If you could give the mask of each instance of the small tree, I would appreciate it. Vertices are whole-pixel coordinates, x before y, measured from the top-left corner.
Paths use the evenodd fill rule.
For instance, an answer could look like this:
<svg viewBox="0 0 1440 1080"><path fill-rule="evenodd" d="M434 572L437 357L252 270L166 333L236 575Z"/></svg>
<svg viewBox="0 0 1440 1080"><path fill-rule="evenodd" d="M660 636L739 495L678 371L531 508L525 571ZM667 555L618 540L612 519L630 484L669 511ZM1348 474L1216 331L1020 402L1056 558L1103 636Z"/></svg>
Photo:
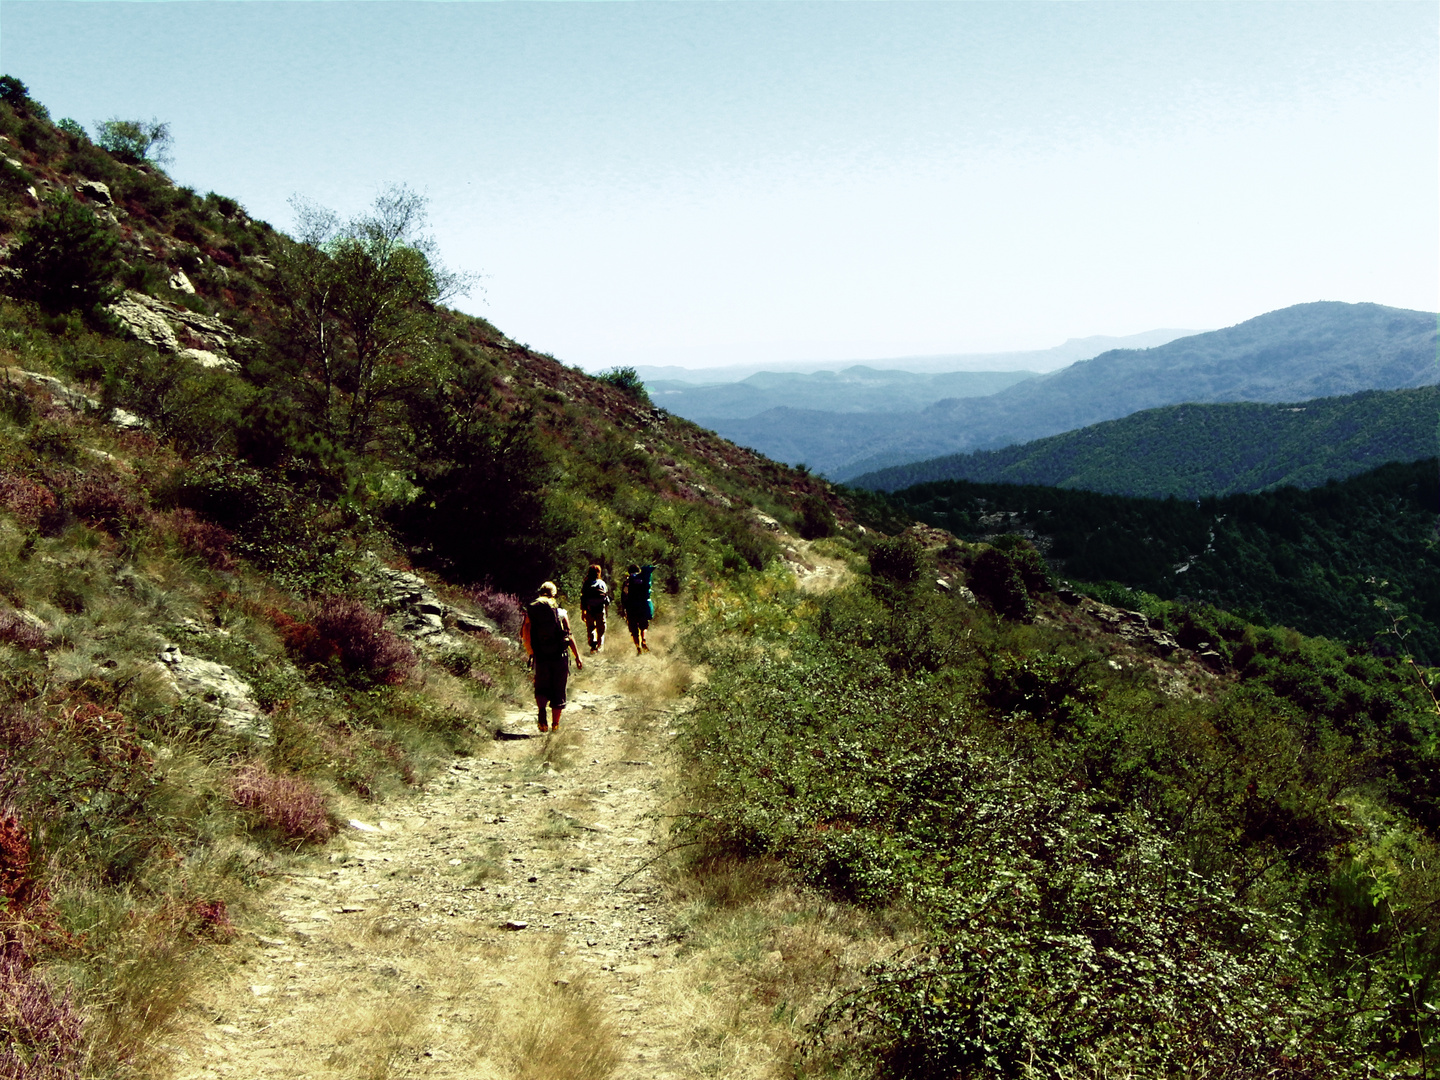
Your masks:
<svg viewBox="0 0 1440 1080"><path fill-rule="evenodd" d="M361 448L372 434L375 408L425 370L437 336L435 305L470 288L472 277L443 269L438 260L433 239L424 234L426 199L402 186L391 186L377 198L370 213L343 223L334 212L296 198L293 202L299 221L299 241L281 240L276 255L282 289L289 311L280 342L300 365L301 396L309 397L325 437L348 450Z"/></svg>
<svg viewBox="0 0 1440 1080"><path fill-rule="evenodd" d="M113 280L119 269L117 241L89 209L65 191L48 196L45 213L30 226L11 256L11 266L21 271L21 290L51 311L90 310L115 295Z"/></svg>
<svg viewBox="0 0 1440 1080"><path fill-rule="evenodd" d="M172 140L169 124L153 118L148 121L112 119L96 122L97 144L120 160L130 164L140 164L148 160L163 164L171 159L170 148Z"/></svg>

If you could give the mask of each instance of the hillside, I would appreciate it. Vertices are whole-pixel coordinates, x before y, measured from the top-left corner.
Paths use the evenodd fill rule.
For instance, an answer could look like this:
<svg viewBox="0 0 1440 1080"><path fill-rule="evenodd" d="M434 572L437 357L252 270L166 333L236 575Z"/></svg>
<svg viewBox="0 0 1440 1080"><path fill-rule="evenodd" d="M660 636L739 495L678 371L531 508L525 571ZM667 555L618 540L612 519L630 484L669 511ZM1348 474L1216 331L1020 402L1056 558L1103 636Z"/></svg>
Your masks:
<svg viewBox="0 0 1440 1080"><path fill-rule="evenodd" d="M1309 634L1367 643L1384 639L1393 628L1391 614L1402 614L1412 649L1429 664L1440 663L1440 557L1436 529L1440 514L1440 479L1436 458L1414 463L1390 465L1306 491L1291 488L1192 501L1139 499L1046 487L942 481L905 489L889 496L903 511L965 539L984 540L1010 532L1032 537L1056 571L1078 581L1118 583L1166 599L1186 598L1243 614L1254 621L1293 627Z"/></svg>
<svg viewBox="0 0 1440 1080"><path fill-rule="evenodd" d="M1109 590L1136 612L1055 585L1034 549L1013 534L975 542L905 521L874 492L851 497L654 407L630 372L595 379L445 306L460 284L425 233L425 199L392 186L352 220L302 203L294 237L252 219L233 197L176 187L152 158L154 126L56 124L16 79L0 83L0 857L0 1074L20 1080L433 1077L437 1080L669 1080L692 1076L893 1078L1283 1075L1298 1080L1425 1074L1440 1028L1440 703L1396 623L1372 643L1318 639L1195 603ZM1378 591L1431 618L1433 483L1395 466L1342 486L1276 493L1252 512L1299 531L1267 554L1281 583L1319 559L1339 596L1371 565L1409 568ZM635 649L613 613L607 646L576 664L562 730L538 733L531 679L516 640L525 598L550 577L571 611L588 562L657 567L650 650ZM1323 548L1323 527L1380 520L1376 555ZM1124 539L1143 555L1165 521L1134 509ZM975 504L980 528L1022 528L1028 519ZM878 508L892 537L853 526L853 508ZM1230 545L1231 502L1199 525ZM1234 566L1261 550L1246 517ZM1192 545L1195 522L1181 518L1175 545Z"/></svg>
<svg viewBox="0 0 1440 1080"><path fill-rule="evenodd" d="M1433 385L1436 381L1436 315L1367 304L1325 302L1299 305L1257 317L1233 327L1181 339L1147 350L1115 350L985 397L947 401L913 414L842 416L788 408L716 425L717 432L785 461L803 461L834 479L845 480L880 469L950 454L1003 447L1173 404L1242 401L1281 403L1357 393Z"/></svg>
<svg viewBox="0 0 1440 1080"><path fill-rule="evenodd" d="M1351 476L1387 462L1408 462L1432 456L1437 450L1436 422L1440 414L1440 386L1409 390L1381 391L1281 405L1246 403L1168 406L999 450L944 457L865 474L850 481L856 487L887 491L943 480L1049 486L1144 497L1191 499L1288 486L1307 488Z"/></svg>
<svg viewBox="0 0 1440 1080"><path fill-rule="evenodd" d="M785 525L822 536L847 512L821 481L764 459L655 408L634 389L591 378L442 303L456 280L424 237L424 199L392 187L350 222L310 207L295 238L251 218L234 198L177 187L134 138L100 146L72 121L54 122L15 79L0 79L0 710L0 1073L52 1078L167 1075L215 957L240 965L267 919L262 893L361 821L407 799L534 709L517 638L521 599L550 577L573 608L587 563L598 560L612 579L630 561L656 564L656 608L669 621L709 582L801 557L781 539ZM628 645L624 628L612 623L612 650Z"/></svg>

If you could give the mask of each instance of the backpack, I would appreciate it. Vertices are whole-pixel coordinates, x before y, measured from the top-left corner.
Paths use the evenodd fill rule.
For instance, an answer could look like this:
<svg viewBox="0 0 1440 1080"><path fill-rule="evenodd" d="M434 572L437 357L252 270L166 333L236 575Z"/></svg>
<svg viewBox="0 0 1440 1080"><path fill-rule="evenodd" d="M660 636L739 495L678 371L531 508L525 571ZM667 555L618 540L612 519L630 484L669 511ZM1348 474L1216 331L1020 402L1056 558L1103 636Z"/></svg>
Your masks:
<svg viewBox="0 0 1440 1080"><path fill-rule="evenodd" d="M624 600L627 611L633 610L637 612L644 610L650 618L654 616L654 608L650 598L652 569L648 572L643 569L638 572L629 576L626 581L626 594Z"/></svg>
<svg viewBox="0 0 1440 1080"><path fill-rule="evenodd" d="M530 626L530 640L532 655L539 657L552 657L564 654L566 643L566 635L561 625L557 609L553 603L542 600L536 600L529 605L526 610Z"/></svg>
<svg viewBox="0 0 1440 1080"><path fill-rule="evenodd" d="M581 607L583 611L593 612L603 609L610 601L604 582L600 579L583 583L581 598Z"/></svg>

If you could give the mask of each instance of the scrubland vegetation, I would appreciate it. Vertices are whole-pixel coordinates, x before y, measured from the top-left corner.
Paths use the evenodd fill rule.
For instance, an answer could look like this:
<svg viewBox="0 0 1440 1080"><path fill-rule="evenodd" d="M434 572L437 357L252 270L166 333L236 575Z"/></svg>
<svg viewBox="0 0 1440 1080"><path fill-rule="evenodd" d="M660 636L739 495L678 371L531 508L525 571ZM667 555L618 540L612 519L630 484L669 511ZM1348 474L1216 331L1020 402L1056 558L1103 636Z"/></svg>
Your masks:
<svg viewBox="0 0 1440 1080"><path fill-rule="evenodd" d="M1167 607L1166 617L1226 649L1235 670L1200 697L1164 694L1151 668L1113 646L1088 644L1040 615L1064 605L1037 583L1031 623L936 593L921 550L903 540L883 543L870 559L883 572L819 598L797 593L779 576L752 575L701 600L689 647L710 666L681 739L694 765L682 832L708 859L783 865L792 881L875 914L893 933L893 950L813 1015L812 1040L796 1047L799 1073L826 1076L835 1068L903 1077L1084 1076L1430 1075L1435 1069L1436 928L1435 767L1440 720L1432 692L1408 665L1288 631L1255 627L1206 607Z"/></svg>

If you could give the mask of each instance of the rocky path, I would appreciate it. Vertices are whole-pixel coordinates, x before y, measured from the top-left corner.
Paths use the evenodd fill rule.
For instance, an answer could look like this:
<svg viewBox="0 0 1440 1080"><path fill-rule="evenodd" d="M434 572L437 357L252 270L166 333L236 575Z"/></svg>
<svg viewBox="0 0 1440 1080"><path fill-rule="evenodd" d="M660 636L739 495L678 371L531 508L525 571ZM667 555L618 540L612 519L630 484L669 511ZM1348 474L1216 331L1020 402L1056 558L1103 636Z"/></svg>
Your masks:
<svg viewBox="0 0 1440 1080"><path fill-rule="evenodd" d="M685 1025L666 988L677 950L667 933L670 917L652 863L663 843L664 751L675 698L663 686L678 677L663 632L654 637L655 653L637 658L622 632L573 679L562 733L539 737L529 708L505 715L506 737L453 762L414 799L389 806L375 819L356 818L340 837L271 891L229 977L200 995L202 1019L178 1055L181 1078L450 1077L662 1078L686 1076Z"/></svg>

